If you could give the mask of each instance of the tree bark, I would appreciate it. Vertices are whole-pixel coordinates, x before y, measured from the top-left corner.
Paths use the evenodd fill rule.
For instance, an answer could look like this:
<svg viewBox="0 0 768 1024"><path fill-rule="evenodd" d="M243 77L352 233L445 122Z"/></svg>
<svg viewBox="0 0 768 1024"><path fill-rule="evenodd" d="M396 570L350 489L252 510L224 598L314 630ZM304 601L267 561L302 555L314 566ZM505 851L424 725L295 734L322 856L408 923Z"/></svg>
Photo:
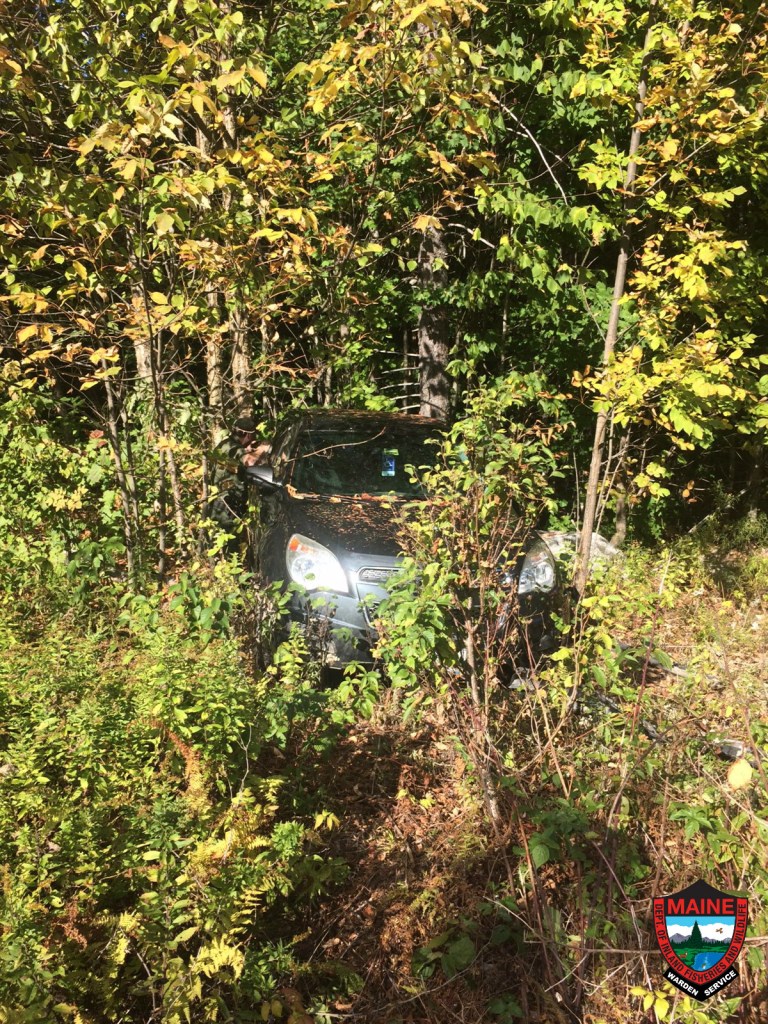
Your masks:
<svg viewBox="0 0 768 1024"><path fill-rule="evenodd" d="M185 524L181 484L172 447L172 429L165 398L165 386L166 376L163 331L157 332L153 331L147 283L142 270L141 289L145 310L149 343L149 362L152 392L154 425L164 447L158 447L158 485L161 490L165 486L164 475L167 468L171 485L178 546L182 546Z"/></svg>
<svg viewBox="0 0 768 1024"><path fill-rule="evenodd" d="M204 353L206 372L208 425L214 444L218 442L223 429L224 385L221 339L217 333L211 332L206 335ZM215 289L209 289L206 293L206 301L211 311L218 311L218 294Z"/></svg>
<svg viewBox="0 0 768 1024"><path fill-rule="evenodd" d="M427 299L420 313L417 330L419 362L420 400L420 414L432 418L447 418L450 406L450 386L446 370L449 354L450 325L447 308L439 295L435 295L434 300ZM418 273L422 288L429 293L437 293L447 285L447 249L442 231L430 226L424 233L418 256Z"/></svg>
<svg viewBox="0 0 768 1024"><path fill-rule="evenodd" d="M122 397L119 403L119 411L118 416L122 429L123 441L125 449L125 460L123 460L125 478L127 483L131 512L135 525L135 530L137 549L137 555L141 554L140 542L141 536L141 518L138 499L138 491L134 467L135 466L128 418Z"/></svg>
<svg viewBox="0 0 768 1024"><path fill-rule="evenodd" d="M137 380L139 388L145 391L151 390L153 377L152 362L152 341L148 330L147 333L136 337L133 342L136 364ZM144 290L141 282L137 282L132 285L132 295L133 305L137 315L137 322L144 309ZM141 266L137 266L137 273L142 274Z"/></svg>
<svg viewBox="0 0 768 1024"><path fill-rule="evenodd" d="M606 427L609 417L608 411L600 411L597 416L588 481L585 496L584 514L577 555L574 585L579 593L583 592L589 572L589 560L599 491ZM612 357L617 339L621 300L624 294L630 247L628 225L625 220L614 277L614 285L608 325L606 329L602 366L607 367ZM642 121L647 89L647 73L653 23L649 22L646 33L635 107L636 122ZM637 154L643 131L636 124L631 133L628 155L629 159L624 185L625 194L632 194L637 173Z"/></svg>
<svg viewBox="0 0 768 1024"><path fill-rule="evenodd" d="M167 565L167 511L166 488L166 477L164 452L161 448L158 454L158 487L154 504L155 512L158 523L158 555L157 570L158 584L161 588L165 581Z"/></svg>
<svg viewBox="0 0 768 1024"><path fill-rule="evenodd" d="M251 349L247 311L235 289L226 294L226 304L230 312L230 331L232 358L231 362L232 386L234 401L234 416L250 415L253 407L253 396L251 374ZM222 137L223 145L226 150L235 150L238 144L237 120L233 100L234 95L231 89L227 89L228 99L222 109ZM223 191L222 204L226 213L229 209L232 201L232 192L228 188ZM223 14L230 14L232 6L229 0L220 0L219 7ZM227 55L222 49L219 54L220 63Z"/></svg>
<svg viewBox="0 0 768 1024"><path fill-rule="evenodd" d="M224 302L229 312L229 338L231 346L231 360L230 365L232 394L234 401L233 418L252 414L253 408L253 391L251 369L251 341L248 329L248 312L235 289L224 292ZM234 150L238 145L238 119L234 108L232 91L227 89L228 98L221 111L221 139L225 150ZM217 342L210 338L206 352L210 368L214 371L214 386L219 386L223 398L223 388L216 377L220 366L215 368L215 354L212 347ZM220 202L225 214L229 211L232 199L230 188L224 188ZM228 14L232 8L228 0L220 0L219 8L223 14ZM220 48L218 53L219 69L222 70L222 61L227 56L226 49ZM207 140L199 137L199 144L203 153L207 153ZM214 408L213 395L209 393L209 407Z"/></svg>
<svg viewBox="0 0 768 1024"><path fill-rule="evenodd" d="M207 425L213 445L217 444L225 432L224 425L224 402L225 396L222 346L222 337L216 330L210 330L205 337L204 346L204 357L206 372L207 402L205 411L208 419ZM212 322L218 324L220 320L220 292L210 283L205 292L206 303L211 312ZM195 144L200 153L201 162L204 163L209 154L210 144L201 128L197 127L195 131Z"/></svg>
<svg viewBox="0 0 768 1024"><path fill-rule="evenodd" d="M126 551L126 567L129 579L135 583L138 548L139 524L135 502L135 484L132 467L126 467L123 461L120 440L117 405L111 379L106 376L104 380L107 403L107 422L108 434L115 467L115 472L121 497L123 517L123 528ZM102 370L106 372L108 363L102 359L101 364Z"/></svg>
<svg viewBox="0 0 768 1024"><path fill-rule="evenodd" d="M232 382L235 417L252 413L253 400L251 378L251 356L245 309L236 302L231 315L232 363Z"/></svg>

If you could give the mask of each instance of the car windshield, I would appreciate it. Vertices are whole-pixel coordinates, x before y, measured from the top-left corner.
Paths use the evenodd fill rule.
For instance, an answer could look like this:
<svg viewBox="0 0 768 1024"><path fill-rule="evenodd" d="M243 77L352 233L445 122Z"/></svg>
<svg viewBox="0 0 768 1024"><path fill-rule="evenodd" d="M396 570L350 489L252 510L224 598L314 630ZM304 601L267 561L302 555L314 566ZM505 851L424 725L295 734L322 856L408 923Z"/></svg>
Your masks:
<svg viewBox="0 0 768 1024"><path fill-rule="evenodd" d="M323 495L362 495L416 498L424 495L419 483L412 482L410 468L434 465L438 449L436 428L392 425L365 427L356 425L347 429L314 429L303 432L299 439L299 449L290 482L298 491Z"/></svg>

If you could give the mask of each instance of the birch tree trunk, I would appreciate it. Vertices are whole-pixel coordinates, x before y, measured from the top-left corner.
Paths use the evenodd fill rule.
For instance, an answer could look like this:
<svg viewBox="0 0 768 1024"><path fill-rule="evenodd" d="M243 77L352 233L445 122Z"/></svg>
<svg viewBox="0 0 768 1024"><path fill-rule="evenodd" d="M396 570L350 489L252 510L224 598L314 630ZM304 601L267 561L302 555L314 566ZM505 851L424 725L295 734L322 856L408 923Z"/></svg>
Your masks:
<svg viewBox="0 0 768 1024"><path fill-rule="evenodd" d="M150 392L152 388L153 375L152 362L152 342L149 330L144 334L138 335L134 338L133 345L136 364L137 384L140 391ZM131 286L132 302L136 315L137 323L143 319L145 303L143 285L138 281ZM136 266L136 272L138 276L142 274L141 266Z"/></svg>

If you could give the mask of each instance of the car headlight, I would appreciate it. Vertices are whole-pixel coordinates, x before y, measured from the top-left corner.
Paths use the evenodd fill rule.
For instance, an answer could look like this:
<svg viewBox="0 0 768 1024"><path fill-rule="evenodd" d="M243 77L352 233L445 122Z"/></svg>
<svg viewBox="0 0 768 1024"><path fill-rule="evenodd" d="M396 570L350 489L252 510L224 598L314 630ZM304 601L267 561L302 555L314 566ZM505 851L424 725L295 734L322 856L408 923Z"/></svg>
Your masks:
<svg viewBox="0 0 768 1024"><path fill-rule="evenodd" d="M557 581L557 575L555 559L546 544L540 540L536 540L527 551L524 558L518 581L518 593L523 594L551 592L555 588Z"/></svg>
<svg viewBox="0 0 768 1024"><path fill-rule="evenodd" d="M291 580L308 590L330 590L343 593L348 593L347 579L341 565L335 555L323 545L300 534L293 534L288 543L286 551L286 567Z"/></svg>

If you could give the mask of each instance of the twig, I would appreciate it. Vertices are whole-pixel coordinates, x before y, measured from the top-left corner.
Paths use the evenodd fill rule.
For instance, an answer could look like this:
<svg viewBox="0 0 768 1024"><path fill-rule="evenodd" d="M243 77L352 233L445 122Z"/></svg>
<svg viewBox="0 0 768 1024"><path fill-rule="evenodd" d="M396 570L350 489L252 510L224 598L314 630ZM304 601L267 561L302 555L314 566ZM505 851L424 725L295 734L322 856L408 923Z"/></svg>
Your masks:
<svg viewBox="0 0 768 1024"><path fill-rule="evenodd" d="M516 114L515 114L504 104L499 101L499 106L508 116L512 118L534 145L548 173L561 195L566 207L570 206L567 197L550 164L546 157L540 144L532 133Z"/></svg>

